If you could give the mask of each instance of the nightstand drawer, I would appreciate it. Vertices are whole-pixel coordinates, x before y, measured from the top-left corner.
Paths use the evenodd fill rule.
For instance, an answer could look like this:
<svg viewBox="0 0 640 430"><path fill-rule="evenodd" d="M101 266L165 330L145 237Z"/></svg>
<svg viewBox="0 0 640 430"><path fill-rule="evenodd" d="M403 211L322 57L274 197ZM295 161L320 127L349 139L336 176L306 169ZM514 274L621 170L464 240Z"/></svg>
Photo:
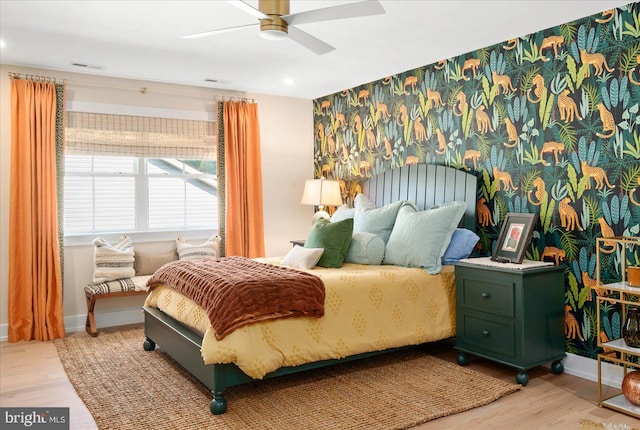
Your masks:
<svg viewBox="0 0 640 430"><path fill-rule="evenodd" d="M499 354L506 357L515 357L515 332L513 322L509 323L468 315L463 315L461 319L463 324L462 331L462 336L463 342L467 345L475 347L478 352L483 351L490 353Z"/></svg>
<svg viewBox="0 0 640 430"><path fill-rule="evenodd" d="M466 308L501 316L513 318L515 314L514 303L514 286L512 282L505 282L504 279L498 279L482 274L482 279L472 278L465 278L462 283L462 305Z"/></svg>

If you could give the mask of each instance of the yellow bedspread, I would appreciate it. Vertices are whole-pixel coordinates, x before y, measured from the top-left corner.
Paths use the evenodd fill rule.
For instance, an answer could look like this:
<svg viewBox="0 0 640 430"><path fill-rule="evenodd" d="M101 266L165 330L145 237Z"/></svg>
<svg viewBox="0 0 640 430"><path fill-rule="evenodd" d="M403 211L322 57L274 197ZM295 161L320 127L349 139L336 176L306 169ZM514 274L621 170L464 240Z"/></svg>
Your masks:
<svg viewBox="0 0 640 430"><path fill-rule="evenodd" d="M201 352L205 364L234 363L249 376L258 379L281 367L298 365L321 360L343 358L350 355L439 340L455 335L455 286L453 266L445 266L439 275L430 275L421 269L385 265L374 266L345 263L341 269L314 268L308 271L322 278L326 288L325 315L320 318L290 318L256 323L239 328L221 340L217 340L204 310L185 296L167 287L159 286L146 298L145 306L156 307L183 323L204 334ZM258 260L277 265L281 258L266 258Z"/></svg>

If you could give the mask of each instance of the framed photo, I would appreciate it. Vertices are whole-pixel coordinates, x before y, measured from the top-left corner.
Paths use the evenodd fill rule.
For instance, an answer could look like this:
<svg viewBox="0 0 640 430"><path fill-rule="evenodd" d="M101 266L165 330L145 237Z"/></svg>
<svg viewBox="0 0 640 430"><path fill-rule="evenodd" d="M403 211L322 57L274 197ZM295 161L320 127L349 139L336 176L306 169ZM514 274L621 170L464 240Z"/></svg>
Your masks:
<svg viewBox="0 0 640 430"><path fill-rule="evenodd" d="M519 213L507 213L499 235L497 243L491 258L494 261L514 263L520 264L523 259L525 251L530 242L534 226L537 220L537 214Z"/></svg>

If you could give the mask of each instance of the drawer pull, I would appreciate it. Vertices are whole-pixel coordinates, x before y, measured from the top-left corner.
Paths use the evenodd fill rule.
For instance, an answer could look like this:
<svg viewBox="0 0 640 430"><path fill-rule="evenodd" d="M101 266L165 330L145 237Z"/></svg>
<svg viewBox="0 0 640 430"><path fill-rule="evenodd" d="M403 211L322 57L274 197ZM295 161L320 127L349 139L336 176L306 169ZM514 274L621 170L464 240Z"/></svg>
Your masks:
<svg viewBox="0 0 640 430"><path fill-rule="evenodd" d="M483 292L482 295L482 297L486 299L490 297L490 294L486 292Z"/></svg>
<svg viewBox="0 0 640 430"><path fill-rule="evenodd" d="M483 330L482 334L486 337L490 336L489 335L489 331L487 330Z"/></svg>

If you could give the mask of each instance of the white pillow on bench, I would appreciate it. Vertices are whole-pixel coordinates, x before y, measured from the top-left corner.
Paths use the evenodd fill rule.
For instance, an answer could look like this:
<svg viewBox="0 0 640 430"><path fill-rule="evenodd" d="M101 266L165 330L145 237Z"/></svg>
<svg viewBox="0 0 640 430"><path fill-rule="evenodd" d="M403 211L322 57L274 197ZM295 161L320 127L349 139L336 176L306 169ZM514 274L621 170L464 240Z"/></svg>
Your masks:
<svg viewBox="0 0 640 430"><path fill-rule="evenodd" d="M131 278L135 276L134 263L134 249L132 240L128 237L122 235L119 242L113 245L110 244L103 239L99 237L93 241L94 247L94 264L93 283L96 284L119 279L127 278Z"/></svg>
<svg viewBox="0 0 640 430"><path fill-rule="evenodd" d="M208 239L203 243L198 245L187 243L184 238L178 238L176 241L177 252L180 260L201 259L214 259L218 260L220 255L220 244L221 238L214 235Z"/></svg>

